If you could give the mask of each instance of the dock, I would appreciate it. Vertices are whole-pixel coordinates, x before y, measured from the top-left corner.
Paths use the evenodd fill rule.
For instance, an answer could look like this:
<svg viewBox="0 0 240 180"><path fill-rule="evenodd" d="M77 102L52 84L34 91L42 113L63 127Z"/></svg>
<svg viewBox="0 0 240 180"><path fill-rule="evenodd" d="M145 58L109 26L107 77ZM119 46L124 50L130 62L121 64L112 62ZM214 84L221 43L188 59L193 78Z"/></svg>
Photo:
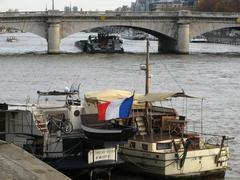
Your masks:
<svg viewBox="0 0 240 180"><path fill-rule="evenodd" d="M0 140L0 179L9 180L17 179L18 180L42 180L51 179L66 180L70 180L70 178L69 178L63 174L42 161L38 159L32 155L21 148L13 144L5 142Z"/></svg>

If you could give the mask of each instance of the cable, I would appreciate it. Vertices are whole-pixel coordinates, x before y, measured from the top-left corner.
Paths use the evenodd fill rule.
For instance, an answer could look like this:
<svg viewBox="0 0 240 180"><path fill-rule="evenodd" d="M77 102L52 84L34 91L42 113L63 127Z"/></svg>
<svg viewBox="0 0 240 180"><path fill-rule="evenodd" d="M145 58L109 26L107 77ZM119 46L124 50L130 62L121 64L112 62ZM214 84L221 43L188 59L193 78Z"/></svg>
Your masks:
<svg viewBox="0 0 240 180"><path fill-rule="evenodd" d="M178 87L179 88L180 88L183 93L184 91L184 90L180 84L178 83L173 75L164 63L160 62L170 75L171 77L174 81Z"/></svg>

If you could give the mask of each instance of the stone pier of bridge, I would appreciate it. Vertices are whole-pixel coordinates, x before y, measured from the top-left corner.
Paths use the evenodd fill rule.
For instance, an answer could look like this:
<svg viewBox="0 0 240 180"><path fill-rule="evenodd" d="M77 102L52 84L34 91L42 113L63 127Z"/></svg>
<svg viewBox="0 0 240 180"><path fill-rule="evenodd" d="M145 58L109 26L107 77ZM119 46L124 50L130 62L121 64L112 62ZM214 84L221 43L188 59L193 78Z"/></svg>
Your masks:
<svg viewBox="0 0 240 180"><path fill-rule="evenodd" d="M178 53L182 54L186 54L189 53L189 44L190 40L189 35L190 37L189 30L189 24L182 23L178 23L178 30L177 39L177 43L175 51Z"/></svg>
<svg viewBox="0 0 240 180"><path fill-rule="evenodd" d="M48 48L48 53L51 54L59 54L60 52L60 44L61 40L60 27L61 27L60 22L59 20L48 20L48 32L47 36Z"/></svg>

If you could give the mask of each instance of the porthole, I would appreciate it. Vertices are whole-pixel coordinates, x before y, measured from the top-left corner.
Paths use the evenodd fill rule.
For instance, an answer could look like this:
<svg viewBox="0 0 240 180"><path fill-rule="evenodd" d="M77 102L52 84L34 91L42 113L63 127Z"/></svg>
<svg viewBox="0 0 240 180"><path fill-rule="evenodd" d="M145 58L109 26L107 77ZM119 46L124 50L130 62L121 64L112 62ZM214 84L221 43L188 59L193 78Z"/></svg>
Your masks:
<svg viewBox="0 0 240 180"><path fill-rule="evenodd" d="M75 110L74 112L74 116L76 116L76 117L80 115L80 111L79 110Z"/></svg>

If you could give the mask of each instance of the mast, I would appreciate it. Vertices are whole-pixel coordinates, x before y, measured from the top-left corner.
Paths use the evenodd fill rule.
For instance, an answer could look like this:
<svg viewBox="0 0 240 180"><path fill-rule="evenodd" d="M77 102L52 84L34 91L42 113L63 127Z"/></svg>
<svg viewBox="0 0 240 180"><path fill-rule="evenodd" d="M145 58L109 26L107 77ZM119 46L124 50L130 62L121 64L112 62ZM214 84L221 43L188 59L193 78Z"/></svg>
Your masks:
<svg viewBox="0 0 240 180"><path fill-rule="evenodd" d="M147 47L146 62L146 69L145 74L146 72L145 79L145 94L146 96L149 92L149 77L150 79L149 70L149 41L147 38Z"/></svg>
<svg viewBox="0 0 240 180"><path fill-rule="evenodd" d="M147 47L146 62L146 68L145 73L146 71L145 78L145 94L146 96L149 92L150 78L150 74L149 59L149 41L147 38ZM152 138L152 125L151 118L149 118L149 104L147 101L145 104L146 114L146 118L148 130L148 132L151 136Z"/></svg>

